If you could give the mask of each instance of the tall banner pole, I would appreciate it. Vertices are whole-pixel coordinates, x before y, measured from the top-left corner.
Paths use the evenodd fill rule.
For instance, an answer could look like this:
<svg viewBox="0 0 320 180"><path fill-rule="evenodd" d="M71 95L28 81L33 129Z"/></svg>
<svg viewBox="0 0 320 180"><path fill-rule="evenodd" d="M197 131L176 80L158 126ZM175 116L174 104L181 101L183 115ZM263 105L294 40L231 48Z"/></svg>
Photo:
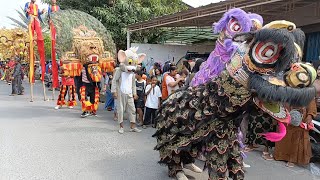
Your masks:
<svg viewBox="0 0 320 180"><path fill-rule="evenodd" d="M44 101L48 101L50 99L47 99L46 92L45 83L46 82L42 81L43 88L44 100Z"/></svg>
<svg viewBox="0 0 320 180"><path fill-rule="evenodd" d="M56 12L60 9L58 5L54 4L53 3L50 7L49 5L48 15L49 19L49 23L51 38L51 50L52 68L52 85L53 95L52 99L54 100L55 96L55 89L59 87L58 72L58 67L56 57L56 29L52 20L51 19L51 14Z"/></svg>
<svg viewBox="0 0 320 180"><path fill-rule="evenodd" d="M34 98L33 100L33 92L34 76L34 52L33 37L32 22L32 18L28 26L29 36L30 43L29 48L29 78L30 88L31 98L30 102L33 102Z"/></svg>

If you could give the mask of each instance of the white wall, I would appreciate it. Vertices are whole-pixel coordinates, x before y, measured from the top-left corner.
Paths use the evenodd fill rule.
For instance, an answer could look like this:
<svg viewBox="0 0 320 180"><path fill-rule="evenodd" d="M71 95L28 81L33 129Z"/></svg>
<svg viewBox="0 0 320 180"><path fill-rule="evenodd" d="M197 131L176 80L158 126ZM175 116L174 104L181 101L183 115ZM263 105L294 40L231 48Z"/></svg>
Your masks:
<svg viewBox="0 0 320 180"><path fill-rule="evenodd" d="M172 62L173 58L175 63L181 58L186 55L187 52L210 53L214 48L214 46L204 45L195 46L197 45L190 46L182 45L172 45L152 44L144 44L132 43L130 46L135 47L139 46L138 53L145 53L147 56L144 62L147 66L147 70L152 66L154 62L158 62L163 63L169 60Z"/></svg>

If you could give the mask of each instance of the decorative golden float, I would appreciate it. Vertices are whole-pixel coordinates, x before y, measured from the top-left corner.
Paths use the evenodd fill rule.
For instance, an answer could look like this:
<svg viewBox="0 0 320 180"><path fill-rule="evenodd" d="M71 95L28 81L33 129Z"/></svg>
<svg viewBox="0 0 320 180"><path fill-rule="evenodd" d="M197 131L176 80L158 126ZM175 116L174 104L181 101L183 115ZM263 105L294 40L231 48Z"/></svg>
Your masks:
<svg viewBox="0 0 320 180"><path fill-rule="evenodd" d="M14 57L14 56L18 57L25 63L29 62L29 38L27 33L25 30L18 28L14 29L0 29L0 59L3 60Z"/></svg>

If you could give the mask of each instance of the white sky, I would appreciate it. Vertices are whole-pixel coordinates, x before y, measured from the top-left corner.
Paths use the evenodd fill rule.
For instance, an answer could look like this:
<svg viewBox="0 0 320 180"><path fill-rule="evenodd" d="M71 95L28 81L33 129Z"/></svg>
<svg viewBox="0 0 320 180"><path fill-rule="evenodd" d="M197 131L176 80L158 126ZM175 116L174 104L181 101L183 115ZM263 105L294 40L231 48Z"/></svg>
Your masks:
<svg viewBox="0 0 320 180"><path fill-rule="evenodd" d="M0 8L0 28L6 27L7 28L11 28L13 27L10 19L7 18L7 16L13 17L14 18L19 19L19 16L17 12L16 13L16 9L20 9L20 7L24 7L25 3L30 2L30 0L0 0L1 3ZM40 0L36 0L36 1L39 6L40 11L41 9L49 7L46 5L42 4Z"/></svg>
<svg viewBox="0 0 320 180"><path fill-rule="evenodd" d="M221 1L225 1L223 0L181 0L184 2L189 5L193 7L197 7L207 5L212 3L216 3Z"/></svg>
<svg viewBox="0 0 320 180"><path fill-rule="evenodd" d="M24 7L24 6L26 2L30 2L30 0L10 0L4 1L6 0L1 0L2 4L0 6L0 28L4 27L8 28L12 28L13 27L11 24L11 20L6 17L9 16L14 18L19 19L18 13L14 10L21 8L19 7ZM197 7L205 5L212 3L223 1L224 0L183 0L183 2L184 2L190 5L190 6ZM39 6L40 9L47 8L47 5L43 4L42 4L40 0L38 0L36 1Z"/></svg>

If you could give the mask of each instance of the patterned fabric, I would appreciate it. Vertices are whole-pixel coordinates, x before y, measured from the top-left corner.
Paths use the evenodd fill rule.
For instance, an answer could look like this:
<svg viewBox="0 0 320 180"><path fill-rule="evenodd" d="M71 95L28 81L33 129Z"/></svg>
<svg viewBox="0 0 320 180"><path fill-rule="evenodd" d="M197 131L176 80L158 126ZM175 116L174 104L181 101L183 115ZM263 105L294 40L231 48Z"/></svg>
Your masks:
<svg viewBox="0 0 320 180"><path fill-rule="evenodd" d="M277 122L270 117L270 115L257 108L255 105L251 105L252 109L249 113L248 122L249 125L245 143L249 145L263 145L267 147L274 147L274 143L265 139L261 134L262 133L271 132L275 132L277 128Z"/></svg>
<svg viewBox="0 0 320 180"><path fill-rule="evenodd" d="M64 106L62 105L74 106L76 105L75 94L75 86L73 85L62 85L60 88L60 93L57 101L57 105ZM69 99L67 103L65 100L65 98L68 92L69 92Z"/></svg>
<svg viewBox="0 0 320 180"><path fill-rule="evenodd" d="M243 108L241 108L242 104L250 99L250 94L224 70L219 77L214 82L210 82L203 86L178 91L168 97L159 110L156 120L158 122L157 127L157 131L154 135L157 139L157 146L154 148L160 152L160 159L159 163L168 165L169 171L171 175L180 170L179 165L187 155L185 153L194 158L203 153L207 159L206 166L209 170L210 179L225 179L227 170L230 178L237 179L243 179L242 158L240 148L240 144L237 137L238 130L242 117Z"/></svg>
<svg viewBox="0 0 320 180"><path fill-rule="evenodd" d="M99 89L98 87L90 86L82 86L80 89L81 98L82 110L83 112L88 111L86 112L91 112L96 113L98 108L99 102L100 98L99 100L100 94ZM87 98L88 95L90 98L90 102Z"/></svg>

